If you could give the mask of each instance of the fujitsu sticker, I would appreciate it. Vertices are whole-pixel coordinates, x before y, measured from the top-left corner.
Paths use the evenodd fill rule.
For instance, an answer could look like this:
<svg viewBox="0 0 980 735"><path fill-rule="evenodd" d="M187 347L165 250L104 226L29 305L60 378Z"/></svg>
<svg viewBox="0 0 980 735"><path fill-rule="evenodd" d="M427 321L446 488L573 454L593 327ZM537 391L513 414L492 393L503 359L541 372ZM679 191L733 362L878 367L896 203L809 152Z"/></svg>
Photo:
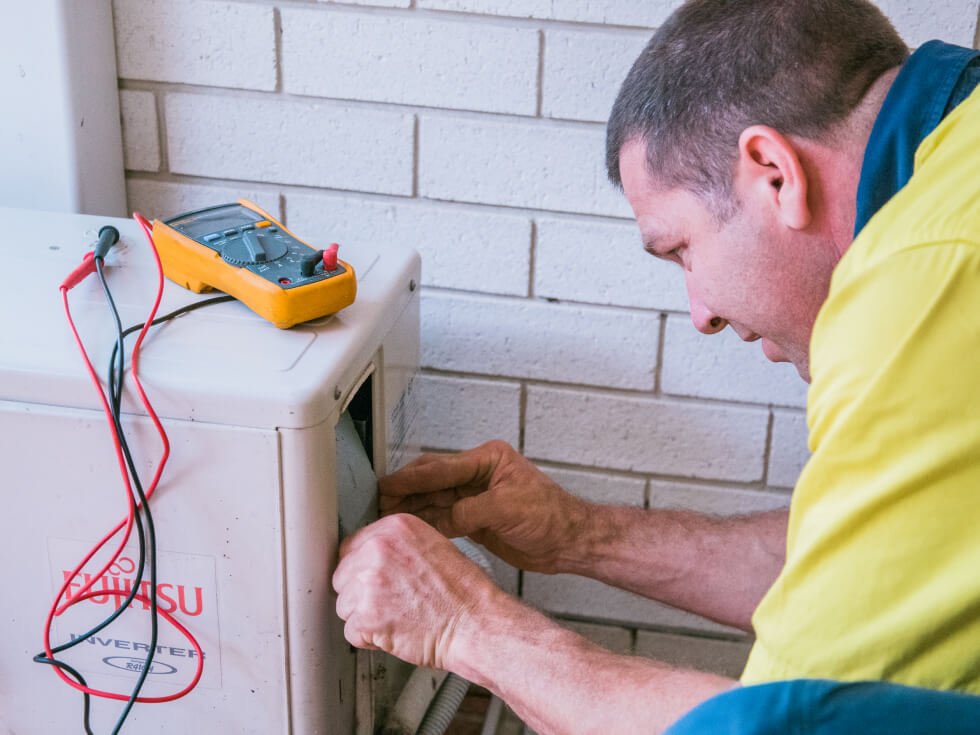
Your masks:
<svg viewBox="0 0 980 735"><path fill-rule="evenodd" d="M209 556L160 551L157 555L156 595L158 609L171 615L187 628L201 646L204 661L202 677L198 687L221 688L221 646L214 559ZM135 680L143 670L152 640L149 601L152 591L148 561L137 590L143 599L134 599L123 613L109 625L59 656L82 672ZM136 583L139 549L131 545L126 547L104 576L91 586L91 592L98 593L73 605L54 618L52 646L79 638L121 606ZM190 682L198 664L199 654L190 641L161 616L159 620L155 652L142 694L148 696L161 696L178 691ZM91 548L91 542L49 537L48 543L52 596L70 579L66 594L73 597L97 575L114 544L110 541L102 552L72 579L72 571ZM118 691L124 691L129 684L119 684Z"/></svg>

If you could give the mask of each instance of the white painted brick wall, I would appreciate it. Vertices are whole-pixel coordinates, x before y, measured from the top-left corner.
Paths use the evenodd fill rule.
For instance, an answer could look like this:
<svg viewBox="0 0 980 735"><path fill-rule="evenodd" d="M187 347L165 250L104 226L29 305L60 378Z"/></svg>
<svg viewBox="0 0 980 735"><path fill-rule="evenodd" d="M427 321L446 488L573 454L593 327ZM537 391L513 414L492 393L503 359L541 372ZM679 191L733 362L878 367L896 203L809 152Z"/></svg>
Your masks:
<svg viewBox="0 0 980 735"><path fill-rule="evenodd" d="M730 327L717 334L707 336L697 331L688 316L672 315L667 318L662 379L662 388L665 393L683 396L795 406L804 406L806 399L806 385L799 377L795 368L789 363L774 364L767 360L761 351L761 342L744 343Z"/></svg>
<svg viewBox="0 0 980 735"><path fill-rule="evenodd" d="M498 437L516 446L519 437L520 385L512 382L466 379L429 375L417 377L421 410L419 417L419 431L427 448L442 450L460 450L475 446Z"/></svg>
<svg viewBox="0 0 980 735"><path fill-rule="evenodd" d="M634 313L596 307L577 307L522 300L494 301L484 297L426 292L422 302L423 366L447 371L476 373L643 390L653 390L659 320L656 314Z"/></svg>
<svg viewBox="0 0 980 735"><path fill-rule="evenodd" d="M247 196L286 220L302 238L340 240L348 253L369 242L398 242L422 252L425 293L425 360L436 372L421 376L424 439L431 448L456 451L498 436L518 446L573 492L607 502L741 513L783 506L807 457L803 386L788 366L770 366L733 336L703 337L690 328L681 274L644 254L627 203L605 180L603 119L634 55L679 0L238 0L115 0L113 6L130 207L161 217ZM656 626L731 634L729 630L585 580L525 575L524 594L556 611L643 627ZM912 45L936 36L967 44L975 38L980 0L879 0ZM499 563L509 589L518 589L518 574Z"/></svg>
<svg viewBox="0 0 980 735"><path fill-rule="evenodd" d="M547 475L567 491L593 502L624 506L644 507L645 502L646 481L640 478L557 468L542 467Z"/></svg>
<svg viewBox="0 0 980 735"><path fill-rule="evenodd" d="M974 41L980 0L934 0L928 3L923 3L918 0L876 0L876 4L891 20L907 44L914 47L934 38L940 38L949 42L971 47Z"/></svg>
<svg viewBox="0 0 980 735"><path fill-rule="evenodd" d="M570 389L529 386L525 423L525 449L528 456L538 459L630 471L745 482L758 481L762 476L768 412L758 409L668 401L658 399L586 392Z"/></svg>
<svg viewBox="0 0 980 735"><path fill-rule="evenodd" d="M412 189L413 116L394 112L370 111L327 103L277 101L273 99L216 95L176 93L166 95L165 104L170 170L175 173L254 181L276 182L409 195Z"/></svg>
<svg viewBox="0 0 980 735"><path fill-rule="evenodd" d="M662 23L673 9L681 4L680 0L575 0L418 0L418 7L425 8L520 17L575 21L602 24L654 27Z"/></svg>
<svg viewBox="0 0 980 735"><path fill-rule="evenodd" d="M285 91L298 94L527 115L534 115L537 103L537 63L539 40L537 31L452 21L334 12L324 9L288 9L282 11L283 43L283 82Z"/></svg>
<svg viewBox="0 0 980 735"><path fill-rule="evenodd" d="M772 443L769 465L769 483L774 486L793 487L809 456L807 445L808 432L804 413L781 410L775 410L773 414Z"/></svg>
<svg viewBox="0 0 980 735"><path fill-rule="evenodd" d="M423 115L420 121L419 195L429 198L625 217L631 216L628 204L607 180L604 167L604 129L600 126L572 126L552 127L533 122L499 122L495 119L480 120Z"/></svg>
<svg viewBox="0 0 980 735"><path fill-rule="evenodd" d="M288 225L298 233L308 233L312 238L318 233L353 248L376 243L399 243L417 250L422 256L422 284L447 288L517 296L527 296L530 266L531 222L527 217L497 212L489 212L458 205L435 205L407 199L367 199L362 197L316 194L286 193L285 200Z"/></svg>
<svg viewBox="0 0 980 735"><path fill-rule="evenodd" d="M233 202L240 198L244 198L254 202L278 219L281 219L278 193L273 190L261 190L254 188L238 186L220 186L137 179L130 178L127 183L127 196L130 209L141 213L148 218L169 218L185 212L225 203Z"/></svg>
<svg viewBox="0 0 980 735"><path fill-rule="evenodd" d="M650 38L652 33L642 31L613 33L607 32L556 31L545 32L544 53L544 70L542 86L542 113L548 117L603 122L607 120L619 88L633 63Z"/></svg>
<svg viewBox="0 0 980 735"><path fill-rule="evenodd" d="M113 0L118 74L123 78L273 91L276 85L276 69L274 11L272 7L249 3L202 0Z"/></svg>
<svg viewBox="0 0 980 735"><path fill-rule="evenodd" d="M159 172L160 164L160 149L155 98L153 92L132 90L121 90L119 99L124 145L124 166L129 170Z"/></svg>
<svg viewBox="0 0 980 735"><path fill-rule="evenodd" d="M541 217L536 220L537 234L534 292L536 296L561 300L661 310L687 311L688 303L683 277L676 267L652 257L642 249L639 231L635 223L615 223Z"/></svg>

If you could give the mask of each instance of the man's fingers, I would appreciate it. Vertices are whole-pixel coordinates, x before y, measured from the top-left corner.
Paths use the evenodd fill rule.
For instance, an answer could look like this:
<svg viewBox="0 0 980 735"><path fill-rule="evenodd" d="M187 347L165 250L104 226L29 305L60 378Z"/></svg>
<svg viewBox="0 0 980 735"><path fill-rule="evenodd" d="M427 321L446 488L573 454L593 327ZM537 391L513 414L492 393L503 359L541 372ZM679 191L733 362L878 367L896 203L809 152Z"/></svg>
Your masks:
<svg viewBox="0 0 980 735"><path fill-rule="evenodd" d="M458 497L455 488L436 492L401 497L395 496L380 496L380 509L386 513L394 513L398 512L415 513L428 507L446 508L452 506Z"/></svg>
<svg viewBox="0 0 980 735"><path fill-rule="evenodd" d="M344 626L344 634L347 641L352 645L357 648L377 650L377 646L371 644L360 629L350 620Z"/></svg>
<svg viewBox="0 0 980 735"><path fill-rule="evenodd" d="M444 535L450 538L462 536L468 536L481 530L490 524L494 515L489 498L484 494L465 498L456 501L450 508L430 506L418 511L416 515L431 525Z"/></svg>
<svg viewBox="0 0 980 735"><path fill-rule="evenodd" d="M379 480L379 490L381 495L394 496L405 496L440 491L473 483L478 481L487 464L486 459L481 452L473 451L445 456L421 463L413 463L394 473Z"/></svg>

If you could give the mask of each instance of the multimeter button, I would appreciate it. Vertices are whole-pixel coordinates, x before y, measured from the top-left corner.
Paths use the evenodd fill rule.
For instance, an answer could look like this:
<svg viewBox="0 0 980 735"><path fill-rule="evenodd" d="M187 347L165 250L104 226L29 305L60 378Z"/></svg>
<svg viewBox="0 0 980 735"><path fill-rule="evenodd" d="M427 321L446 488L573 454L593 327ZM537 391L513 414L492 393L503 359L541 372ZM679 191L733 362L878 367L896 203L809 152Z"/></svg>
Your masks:
<svg viewBox="0 0 980 735"><path fill-rule="evenodd" d="M337 269L338 265L338 256L339 244L333 242L323 253L323 266L325 271L333 271Z"/></svg>
<svg viewBox="0 0 980 735"><path fill-rule="evenodd" d="M278 232L278 228L274 226L270 226L267 230L268 232L273 233Z"/></svg>
<svg viewBox="0 0 980 735"><path fill-rule="evenodd" d="M214 233L203 236L204 242L213 242L220 239L223 235L220 233Z"/></svg>
<svg viewBox="0 0 980 735"><path fill-rule="evenodd" d="M223 233L225 237L230 237L234 236L238 234L238 231L235 229L231 229L224 231L224 233Z"/></svg>
<svg viewBox="0 0 980 735"><path fill-rule="evenodd" d="M242 232L254 230L256 226L249 224L245 225L240 228Z"/></svg>
<svg viewBox="0 0 980 735"><path fill-rule="evenodd" d="M263 228L268 227L271 225L271 221L264 220L256 223L255 224L256 227Z"/></svg>

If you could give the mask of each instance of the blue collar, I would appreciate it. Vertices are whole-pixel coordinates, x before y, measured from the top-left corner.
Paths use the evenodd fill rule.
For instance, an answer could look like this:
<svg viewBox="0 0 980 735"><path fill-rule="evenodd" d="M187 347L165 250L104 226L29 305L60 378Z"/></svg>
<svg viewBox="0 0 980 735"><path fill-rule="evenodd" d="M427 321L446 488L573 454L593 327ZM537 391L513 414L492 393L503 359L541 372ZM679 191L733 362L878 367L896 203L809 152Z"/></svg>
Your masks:
<svg viewBox="0 0 980 735"><path fill-rule="evenodd" d="M934 40L923 44L907 60L894 80L877 117L864 154L857 195L855 237L878 210L909 181L914 169L914 157L921 141L933 131L950 111L967 97L980 82L980 52Z"/></svg>

